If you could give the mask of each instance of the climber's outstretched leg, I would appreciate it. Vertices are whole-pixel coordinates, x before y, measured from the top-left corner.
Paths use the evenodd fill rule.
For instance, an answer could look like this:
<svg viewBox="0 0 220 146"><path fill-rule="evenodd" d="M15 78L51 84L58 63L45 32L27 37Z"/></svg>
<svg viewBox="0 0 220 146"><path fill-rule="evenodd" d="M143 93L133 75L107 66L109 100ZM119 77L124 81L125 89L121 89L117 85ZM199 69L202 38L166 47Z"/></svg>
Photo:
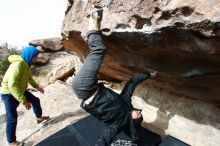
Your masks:
<svg viewBox="0 0 220 146"><path fill-rule="evenodd" d="M97 11L93 12L89 18L89 29L87 34L89 49L90 47L90 52L85 61L82 67L74 79L72 87L74 91L78 98L82 99L86 99L90 97L98 88L98 82L97 75L101 64L103 60L106 48L101 38L99 29L100 21L100 17Z"/></svg>

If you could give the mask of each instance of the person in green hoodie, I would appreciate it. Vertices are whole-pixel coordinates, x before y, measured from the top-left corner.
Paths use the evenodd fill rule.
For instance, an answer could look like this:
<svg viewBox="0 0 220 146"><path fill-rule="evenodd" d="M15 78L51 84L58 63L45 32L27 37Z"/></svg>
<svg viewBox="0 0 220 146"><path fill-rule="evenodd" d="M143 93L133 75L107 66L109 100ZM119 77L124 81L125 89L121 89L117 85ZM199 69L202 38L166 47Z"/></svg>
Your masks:
<svg viewBox="0 0 220 146"><path fill-rule="evenodd" d="M8 140L10 146L18 146L22 144L22 142L18 142L16 139L16 134L17 116L18 118L17 112L17 108L20 103L28 110L32 108L33 106L33 111L37 119L37 123L41 123L43 121L48 119L50 117L46 116L42 116L42 109L41 107L39 98L35 97L33 94L26 90L28 86L28 83L35 88L40 92L43 94L44 92L43 88L36 83L32 77L31 65L37 61L39 52L34 46L23 47L21 56L17 55L12 55L8 57L9 62L11 63L4 76L3 80L1 84L0 92L2 100L4 103L6 112L6 116L7 120L6 128L7 142Z"/></svg>

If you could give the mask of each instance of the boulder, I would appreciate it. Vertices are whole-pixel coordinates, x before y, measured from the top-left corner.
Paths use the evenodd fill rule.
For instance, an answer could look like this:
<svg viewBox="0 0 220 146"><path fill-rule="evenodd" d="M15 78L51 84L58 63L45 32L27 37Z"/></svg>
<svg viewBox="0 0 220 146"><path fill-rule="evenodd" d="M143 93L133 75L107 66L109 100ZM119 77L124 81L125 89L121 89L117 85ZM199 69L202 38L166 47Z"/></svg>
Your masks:
<svg viewBox="0 0 220 146"><path fill-rule="evenodd" d="M66 83L70 85L72 85L72 81L73 79L80 69L82 65L82 62L81 62L79 57L77 56L75 56L73 57L74 61L74 68L75 72L74 70L74 75L69 77L69 78L66 79Z"/></svg>
<svg viewBox="0 0 220 146"><path fill-rule="evenodd" d="M75 62L75 60L79 60L78 57L69 53L64 50L60 51L54 52L41 53L39 54L41 63L39 62L33 66L33 74L37 77L37 81L42 85L45 86L55 82L57 80L66 80L68 77L73 75L75 70L75 67L76 69L78 65ZM44 63L42 63L42 60L47 57L48 57L47 61Z"/></svg>
<svg viewBox="0 0 220 146"><path fill-rule="evenodd" d="M29 42L29 44L35 46L35 47L37 46L41 46L43 50L48 51L58 51L62 49L63 49L63 45L61 45L61 43L60 38L56 37L52 37L54 38L41 39L33 40Z"/></svg>
<svg viewBox="0 0 220 146"><path fill-rule="evenodd" d="M35 63L36 64L45 64L49 61L50 57L50 54L52 53L39 53L38 58Z"/></svg>
<svg viewBox="0 0 220 146"><path fill-rule="evenodd" d="M107 47L107 52L103 63L100 70L100 77L104 79L108 79L124 81L129 79L134 73L146 70L157 70L159 74L158 79L152 79L144 84L179 96L183 96L204 101L220 107L220 48L220 13L219 9L220 5L220 0L212 0L208 1L200 0L187 0L183 2L174 0L129 0L131 1L119 0L115 1L111 0L93 0L89 1L79 0L68 0L69 2L62 28L62 43L66 49L77 51L82 61L84 61L89 51L85 36L88 25L87 14L91 9L93 5L103 8L103 15L101 25L101 29L103 33L103 38L104 42Z"/></svg>
<svg viewBox="0 0 220 146"><path fill-rule="evenodd" d="M64 62L55 68L52 69L52 71L50 71L44 79L41 84L44 86L48 85L55 82L57 80L63 80L69 77L70 76L72 76L75 70L75 65L73 59L68 59L70 60L64 60L67 62Z"/></svg>

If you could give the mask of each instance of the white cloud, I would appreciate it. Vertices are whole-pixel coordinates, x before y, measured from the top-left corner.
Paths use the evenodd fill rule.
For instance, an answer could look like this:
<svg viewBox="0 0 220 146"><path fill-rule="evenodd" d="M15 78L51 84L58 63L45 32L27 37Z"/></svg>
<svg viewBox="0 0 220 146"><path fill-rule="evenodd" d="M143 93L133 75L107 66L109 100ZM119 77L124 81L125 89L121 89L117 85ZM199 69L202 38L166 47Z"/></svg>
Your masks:
<svg viewBox="0 0 220 146"><path fill-rule="evenodd" d="M26 45L30 41L36 39L40 39L52 37L60 37L62 22L64 18L67 2L67 0L0 0L0 42L7 42L11 45L18 46L22 46Z"/></svg>

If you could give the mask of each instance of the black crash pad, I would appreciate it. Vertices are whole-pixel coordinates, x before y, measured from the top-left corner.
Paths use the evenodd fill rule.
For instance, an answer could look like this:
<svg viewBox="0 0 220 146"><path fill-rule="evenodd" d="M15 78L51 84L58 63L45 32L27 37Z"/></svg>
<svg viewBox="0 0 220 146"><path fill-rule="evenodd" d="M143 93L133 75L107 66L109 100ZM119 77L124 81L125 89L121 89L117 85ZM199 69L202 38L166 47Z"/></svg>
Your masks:
<svg viewBox="0 0 220 146"><path fill-rule="evenodd" d="M187 144L171 136L167 136L159 146L191 146Z"/></svg>
<svg viewBox="0 0 220 146"><path fill-rule="evenodd" d="M54 134L37 144L36 146L94 146L102 131L105 127L105 124L96 119L96 118L92 116L88 116L86 117L71 125L70 125ZM115 139L112 143L111 146L157 146L160 144L161 140L160 136L144 128L141 127L137 129L139 137L140 137L139 141L135 143L132 142L130 138L126 136L127 135L123 132L119 133Z"/></svg>

